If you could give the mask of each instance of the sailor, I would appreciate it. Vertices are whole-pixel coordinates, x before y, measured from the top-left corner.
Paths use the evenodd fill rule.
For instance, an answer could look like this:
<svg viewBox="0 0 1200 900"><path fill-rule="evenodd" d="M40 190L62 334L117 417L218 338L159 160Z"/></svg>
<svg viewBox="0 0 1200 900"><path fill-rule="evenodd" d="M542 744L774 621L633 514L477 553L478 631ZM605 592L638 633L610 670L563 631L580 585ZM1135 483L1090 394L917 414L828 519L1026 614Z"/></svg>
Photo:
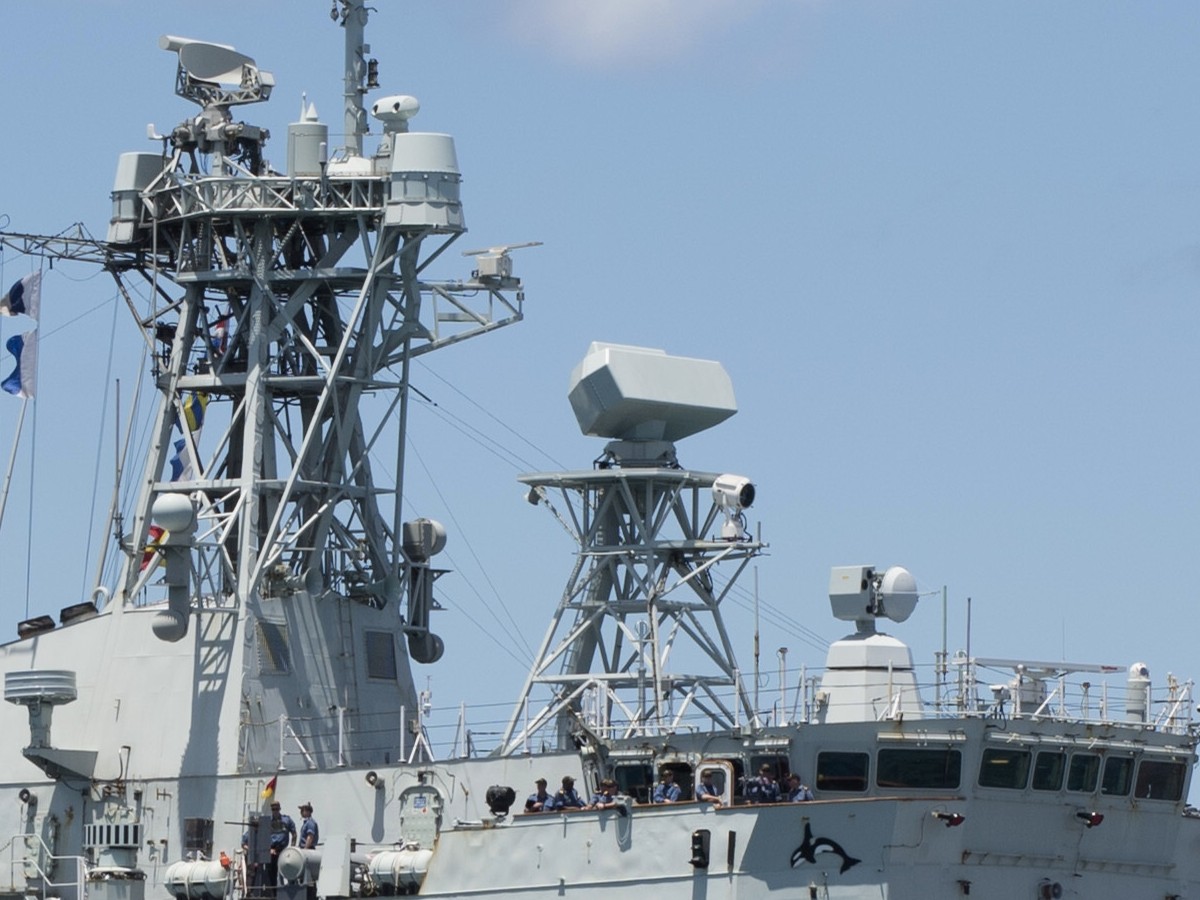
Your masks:
<svg viewBox="0 0 1200 900"><path fill-rule="evenodd" d="M720 808L721 804L721 792L714 782L714 771L711 769L705 769L701 775L701 783L697 789L696 800L709 802L713 804L714 808Z"/></svg>
<svg viewBox="0 0 1200 900"><path fill-rule="evenodd" d="M672 803L680 801L681 789L674 781L674 772L668 768L663 768L660 774L660 783L655 787L652 797L652 803Z"/></svg>
<svg viewBox="0 0 1200 900"><path fill-rule="evenodd" d="M600 790L592 795L588 807L592 809L603 809L614 808L618 806L619 802L616 796L617 792L617 785L615 781L611 779L605 779L600 782Z"/></svg>
<svg viewBox="0 0 1200 900"><path fill-rule="evenodd" d="M574 777L565 775L562 780L562 788L553 796L553 809L557 810L566 809L584 809L585 803L574 788Z"/></svg>
<svg viewBox="0 0 1200 900"><path fill-rule="evenodd" d="M789 802L800 802L814 800L814 795L810 788L804 784L798 774L792 773L787 776L788 787L787 794L787 798Z"/></svg>
<svg viewBox="0 0 1200 900"><path fill-rule="evenodd" d="M281 812L281 803L277 800L273 800L270 807L271 815L269 824L270 834L270 853L267 868L266 883L270 888L278 884L278 865L280 853L296 841L297 832L294 820Z"/></svg>
<svg viewBox="0 0 1200 900"><path fill-rule="evenodd" d="M746 787L746 793L747 801L751 803L771 803L780 801L780 791L779 786L775 779L774 771L770 763L765 763L760 766L759 775L748 780Z"/></svg>
<svg viewBox="0 0 1200 900"><path fill-rule="evenodd" d="M319 841L319 829L318 824L313 817L313 808L311 803L307 802L298 807L302 817L298 838L298 846L303 849L314 849Z"/></svg>
<svg viewBox="0 0 1200 900"><path fill-rule="evenodd" d="M545 811L553 810L553 797L546 791L547 781L545 778L538 778L535 783L536 785L536 791L529 796L525 804L525 813L535 813Z"/></svg>

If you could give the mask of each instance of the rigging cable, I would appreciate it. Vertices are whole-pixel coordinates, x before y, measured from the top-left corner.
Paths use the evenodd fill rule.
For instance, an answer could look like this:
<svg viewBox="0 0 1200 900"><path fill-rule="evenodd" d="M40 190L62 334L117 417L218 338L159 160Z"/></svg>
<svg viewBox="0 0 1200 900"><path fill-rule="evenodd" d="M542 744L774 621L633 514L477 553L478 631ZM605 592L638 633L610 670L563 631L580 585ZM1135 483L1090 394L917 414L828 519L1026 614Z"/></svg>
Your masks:
<svg viewBox="0 0 1200 900"><path fill-rule="evenodd" d="M116 340L116 332L119 308L113 294L106 302L112 304L113 311L108 354L103 382L104 386L104 395L102 399L93 477L93 487L88 519L89 524L83 557L83 573L81 587L81 596L89 596L87 581L91 557L91 547L95 531L96 522L95 518L100 479L100 471L107 416L108 403Z"/></svg>
<svg viewBox="0 0 1200 900"><path fill-rule="evenodd" d="M535 444L519 432L501 420L490 411L429 367L422 364L422 368L426 370L431 376L441 381L451 390L463 397L466 401L479 410L523 443L546 458L557 469L565 469L566 467L542 448ZM526 462L520 455L511 451L506 451L519 460L527 467L526 471L534 470L536 466Z"/></svg>
<svg viewBox="0 0 1200 900"><path fill-rule="evenodd" d="M456 536L463 542L512 626L512 630L497 614L493 605L485 602L480 591L463 568L458 565L452 552L443 550L444 555L456 573L467 585L480 604L486 608L509 642L498 642L509 656L526 669L532 664L533 653L502 596L475 552L468 532L458 520L419 451L409 436L409 448L424 472L427 480L437 494L456 528ZM437 412L442 419L475 443L520 471L513 460L505 458L480 430L468 425L460 418L449 413L423 391L411 386L409 391L428 408ZM455 609L487 636L495 633L484 626L469 614L461 603L457 603ZM406 492L403 501L413 515L419 515L412 503L410 495ZM523 646L527 657L523 659L511 648L510 643ZM388 470L381 463L378 468L379 476L385 476ZM457 426L451 419L463 424Z"/></svg>
<svg viewBox="0 0 1200 900"><path fill-rule="evenodd" d="M432 476L421 454L409 440L410 449L425 472L435 492L441 500L456 527L456 532L462 536L467 549L499 603L516 633L510 632L490 604L484 604L510 639L521 644L524 648L531 664L534 655L519 626L474 549L473 545L442 492L440 486Z"/></svg>

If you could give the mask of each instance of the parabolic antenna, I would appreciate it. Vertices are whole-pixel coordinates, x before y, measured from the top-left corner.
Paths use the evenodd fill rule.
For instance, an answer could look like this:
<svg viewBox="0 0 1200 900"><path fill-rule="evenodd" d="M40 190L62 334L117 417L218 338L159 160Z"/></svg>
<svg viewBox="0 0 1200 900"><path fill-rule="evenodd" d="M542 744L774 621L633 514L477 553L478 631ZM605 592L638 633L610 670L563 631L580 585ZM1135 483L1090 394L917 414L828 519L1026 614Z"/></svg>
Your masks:
<svg viewBox="0 0 1200 900"><path fill-rule="evenodd" d="M176 93L206 108L258 102L268 99L274 84L274 76L269 72L259 69L254 59L237 51L229 45L211 43L173 35L163 35L159 40L159 46L163 49L177 54L178 62Z"/></svg>
<svg viewBox="0 0 1200 900"><path fill-rule="evenodd" d="M197 41L184 44L178 51L180 64L193 79L216 84L241 85L245 65L256 69L256 63L252 58L226 46Z"/></svg>

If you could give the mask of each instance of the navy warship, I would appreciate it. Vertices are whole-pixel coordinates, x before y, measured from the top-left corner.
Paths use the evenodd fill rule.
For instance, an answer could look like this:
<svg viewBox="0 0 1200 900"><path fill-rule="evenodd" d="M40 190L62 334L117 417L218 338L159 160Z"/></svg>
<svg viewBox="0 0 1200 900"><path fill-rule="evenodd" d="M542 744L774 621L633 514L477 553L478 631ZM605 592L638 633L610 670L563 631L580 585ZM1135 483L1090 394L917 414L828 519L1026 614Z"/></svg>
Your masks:
<svg viewBox="0 0 1200 900"><path fill-rule="evenodd" d="M3 896L84 900L632 895L650 888L665 897L949 898L1200 897L1200 820L1186 804L1197 746L1190 683L1154 683L1148 668L942 654L935 684L921 684L908 646L881 628L910 619L920 598L915 577L901 566L839 565L829 573L829 611L849 632L830 646L823 670L804 671L767 717L738 659L724 617L727 598L768 547L746 520L757 490L749 475L689 469L678 444L736 414L733 384L720 363L643 347L594 341L569 379L568 398L582 432L605 442L590 466L521 476L528 502L547 511L575 541L577 553L524 685L495 741L438 753L428 738L412 664L436 666L445 648L434 628L445 526L403 513L411 364L421 356L522 320L524 297L511 243L468 250L462 279L434 281L428 270L466 231L455 142L446 134L416 131L417 98L383 93L365 35L372 9L361 0L336 0L332 14L343 35L343 145L307 104L286 131L286 161L277 168L265 152L268 130L235 118L235 109L269 100L275 78L236 47L165 34L159 47L175 58L175 92L200 110L155 140L161 146L118 159L106 238L5 232L0 241L33 257L91 262L115 276L143 333L156 413L130 510L112 510L114 574L79 602L25 619L0 651L4 671L3 785L12 818L1 835ZM314 806L321 828L309 847L275 801L282 795ZM5 295L6 313L37 320L37 277L23 278ZM555 783L520 799L550 773Z"/></svg>

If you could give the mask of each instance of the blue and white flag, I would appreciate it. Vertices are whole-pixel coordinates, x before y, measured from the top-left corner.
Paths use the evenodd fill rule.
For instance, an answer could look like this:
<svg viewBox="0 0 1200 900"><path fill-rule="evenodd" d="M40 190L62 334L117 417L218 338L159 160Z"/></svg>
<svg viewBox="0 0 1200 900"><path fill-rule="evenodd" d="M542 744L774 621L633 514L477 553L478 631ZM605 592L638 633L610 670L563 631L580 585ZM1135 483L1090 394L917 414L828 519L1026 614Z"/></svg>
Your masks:
<svg viewBox="0 0 1200 900"><path fill-rule="evenodd" d="M11 374L0 383L0 388L9 393L26 399L33 398L35 394L37 354L37 331L32 331L21 335L14 335L7 340L5 345L16 359L16 366Z"/></svg>
<svg viewBox="0 0 1200 900"><path fill-rule="evenodd" d="M35 320L39 320L40 310L40 286L41 272L36 272L22 278L14 284L8 293L4 294L0 301L0 315L9 316L26 315Z"/></svg>
<svg viewBox="0 0 1200 900"><path fill-rule="evenodd" d="M170 482L189 481L193 479L193 468L186 438L181 438L174 441L175 454L169 461L171 472Z"/></svg>

